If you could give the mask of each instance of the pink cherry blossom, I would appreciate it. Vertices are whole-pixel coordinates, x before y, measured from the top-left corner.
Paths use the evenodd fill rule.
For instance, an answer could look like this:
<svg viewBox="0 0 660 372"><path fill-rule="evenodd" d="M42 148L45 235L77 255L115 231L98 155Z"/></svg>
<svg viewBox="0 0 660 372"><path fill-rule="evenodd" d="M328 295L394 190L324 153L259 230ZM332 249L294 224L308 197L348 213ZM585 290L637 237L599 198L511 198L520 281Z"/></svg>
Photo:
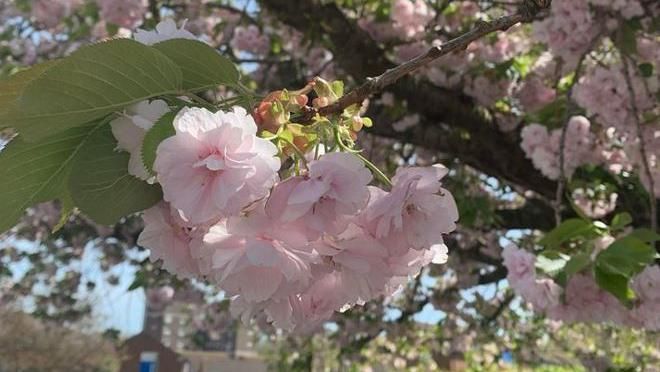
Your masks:
<svg viewBox="0 0 660 372"><path fill-rule="evenodd" d="M391 14L391 19L393 23L393 28L405 39L415 38L425 33L427 24L435 17L435 11L427 5L424 0L395 0L392 5Z"/></svg>
<svg viewBox="0 0 660 372"><path fill-rule="evenodd" d="M270 47L270 41L268 37L262 33L256 25L250 25L246 27L240 26L235 28L233 37L230 43L231 47L236 51L243 51L259 55L263 55L267 54Z"/></svg>
<svg viewBox="0 0 660 372"><path fill-rule="evenodd" d="M178 212L172 209L167 203L162 202L145 211L143 217L145 226L138 239L138 245L150 249L151 253L150 258L153 261L162 260L163 268L168 271L182 278L193 278L198 271L196 263L191 254L190 245L196 235L200 233L200 229L188 227L185 222L178 216Z"/></svg>
<svg viewBox="0 0 660 372"><path fill-rule="evenodd" d="M534 23L534 35L538 40L548 44L552 52L563 58L567 66L575 66L580 55L586 51L596 34L598 33L600 26L596 21L590 9L587 1L561 0L554 0L551 5L551 9L550 16L541 21Z"/></svg>
<svg viewBox="0 0 660 372"><path fill-rule="evenodd" d="M212 226L204 237L202 243L208 250L212 264L210 279L230 295L239 296L250 303L282 299L305 290L311 281L311 271L310 266L318 257L307 245L307 240L305 236L291 228L287 229L267 218L261 208L257 208L244 217L231 217Z"/></svg>
<svg viewBox="0 0 660 372"><path fill-rule="evenodd" d="M153 126L156 121L170 110L166 102L162 100L154 100L152 101L142 101L127 108L124 113L115 119L110 123L113 135L118 141L118 149L129 152L130 158L128 168L128 173L137 177L143 180L148 180L152 177L146 168L142 159L142 143L147 131Z"/></svg>
<svg viewBox="0 0 660 372"><path fill-rule="evenodd" d="M139 29L135 32L134 37L135 40L146 45L152 45L164 41L174 39L189 39L194 40L196 39L195 35L184 29L185 23L179 28L177 28L175 21L170 18L162 21L157 24L155 30L150 31Z"/></svg>
<svg viewBox="0 0 660 372"><path fill-rule="evenodd" d="M275 186L267 203L266 210L268 215L285 223L300 220L313 232L320 233L338 234L344 229L348 218L355 214L367 204L369 197L367 185L372 179L371 174L358 157L348 153L336 152L323 155L320 159L309 163L309 173L304 176L291 177Z"/></svg>
<svg viewBox="0 0 660 372"><path fill-rule="evenodd" d="M516 94L519 101L525 110L531 111L535 111L554 101L556 97L556 93L554 89L546 86L542 80L538 76L532 75L526 79Z"/></svg>
<svg viewBox="0 0 660 372"><path fill-rule="evenodd" d="M235 215L250 204L268 195L269 189L277 179L280 162L276 156L277 148L270 142L256 136L257 127L252 117L243 108L235 107L233 111L213 113L203 108L183 108L174 119L175 135L163 141L158 148L154 167L163 190L164 199L180 210L190 223L197 224L225 216Z"/></svg>
<svg viewBox="0 0 660 372"><path fill-rule="evenodd" d="M110 23L129 29L133 29L141 23L144 16L147 11L147 0L97 0L97 4L99 5L101 18Z"/></svg>
<svg viewBox="0 0 660 372"><path fill-rule="evenodd" d="M384 293L385 286L392 276L386 261L388 254L386 247L380 242L355 224L351 224L344 232L335 237L326 236L322 241L314 244L314 249L320 254L330 260L337 273L345 283L351 283L350 287L344 289L347 302L351 304L361 304Z"/></svg>
<svg viewBox="0 0 660 372"><path fill-rule="evenodd" d="M372 235L379 239L394 252L405 253L408 248L421 249L428 249L435 244L442 244L442 235L453 231L456 227L455 223L458 219L458 211L452 195L446 190L442 188L440 180L447 174L447 169L438 164L431 167L418 168L420 167L399 168L392 180L393 184L392 191L388 193L376 188L370 187L371 199L369 205L361 215L361 222Z"/></svg>
<svg viewBox="0 0 660 372"><path fill-rule="evenodd" d="M60 22L64 18L69 16L82 4L82 0L36 0L31 2L31 14L37 22L42 24L48 28L55 28Z"/></svg>

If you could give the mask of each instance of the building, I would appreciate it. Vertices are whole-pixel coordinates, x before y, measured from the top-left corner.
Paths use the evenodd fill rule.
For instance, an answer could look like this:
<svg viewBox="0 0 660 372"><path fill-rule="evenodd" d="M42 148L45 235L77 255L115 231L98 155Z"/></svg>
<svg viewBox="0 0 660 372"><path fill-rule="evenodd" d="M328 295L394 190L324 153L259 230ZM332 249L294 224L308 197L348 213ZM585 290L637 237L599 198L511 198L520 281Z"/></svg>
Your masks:
<svg viewBox="0 0 660 372"><path fill-rule="evenodd" d="M190 364L186 358L175 352L150 336L147 333L143 332L130 338L124 342L120 349L120 353L121 363L120 372L191 372Z"/></svg>
<svg viewBox="0 0 660 372"><path fill-rule="evenodd" d="M183 359L187 361L190 372L214 371L233 372L263 372L267 371L267 365L253 347L250 331L243 327L226 312L218 306L206 304L201 293L193 289L185 289L176 291L167 302L156 296L147 295L147 308L145 312L144 333L154 340L158 340L165 348L169 348ZM147 372L163 372L159 368ZM212 311L214 316L209 317L205 316ZM213 324L208 324L210 317Z"/></svg>

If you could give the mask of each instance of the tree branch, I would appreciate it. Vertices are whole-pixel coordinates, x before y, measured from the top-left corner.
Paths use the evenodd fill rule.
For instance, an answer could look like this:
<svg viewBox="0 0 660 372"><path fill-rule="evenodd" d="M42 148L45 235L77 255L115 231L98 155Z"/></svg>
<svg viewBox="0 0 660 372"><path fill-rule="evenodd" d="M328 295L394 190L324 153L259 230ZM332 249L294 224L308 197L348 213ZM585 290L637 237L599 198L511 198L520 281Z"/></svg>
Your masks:
<svg viewBox="0 0 660 372"><path fill-rule="evenodd" d="M477 22L476 27L469 31L441 45L432 47L427 51L409 61L387 70L377 77L367 78L363 84L340 98L332 104L316 110L310 110L307 122L317 113L324 115L341 112L346 108L354 104L360 104L371 95L394 83L404 76L412 73L440 58L455 51L466 49L470 43L486 35L496 31L504 31L519 23L532 21L541 10L547 9L550 5L550 1L536 0L526 0L521 3L518 13L501 17L489 22L483 21Z"/></svg>
<svg viewBox="0 0 660 372"><path fill-rule="evenodd" d="M640 145L640 150L644 171L649 183L649 190L650 218L652 231L657 231L658 226L657 219L657 202L655 196L655 192L654 181L647 155L645 139L640 119L636 101L636 95L631 81L629 63L629 57L622 53L622 58L624 70L624 76L629 94L632 114L636 127L636 132Z"/></svg>

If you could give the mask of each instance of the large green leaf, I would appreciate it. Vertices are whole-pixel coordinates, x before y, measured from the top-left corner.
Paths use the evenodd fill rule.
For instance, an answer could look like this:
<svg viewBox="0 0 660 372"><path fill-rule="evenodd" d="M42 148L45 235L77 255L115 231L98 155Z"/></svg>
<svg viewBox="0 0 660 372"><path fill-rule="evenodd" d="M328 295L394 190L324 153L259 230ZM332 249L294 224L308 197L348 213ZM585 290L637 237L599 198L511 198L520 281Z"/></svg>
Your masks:
<svg viewBox="0 0 660 372"><path fill-rule="evenodd" d="M603 289L609 292L621 301L624 305L629 306L631 305L631 300L634 299L635 295L629 285L629 279L622 275L615 274L608 271L597 265L594 270L594 275L596 283Z"/></svg>
<svg viewBox="0 0 660 372"><path fill-rule="evenodd" d="M142 146L142 154L141 154L143 163L148 171L153 174L153 165L155 161L157 147L163 140L174 135L175 134L175 130L173 126L173 121L178 112L171 111L162 116L146 134Z"/></svg>
<svg viewBox="0 0 660 372"><path fill-rule="evenodd" d="M18 130L27 140L34 141L105 116L136 102L152 97L180 92L182 85L181 71L177 65L157 50L129 39L117 39L82 48L45 70L36 78L26 84L7 118L9 125Z"/></svg>
<svg viewBox="0 0 660 372"><path fill-rule="evenodd" d="M596 257L596 265L611 273L620 275L629 278L640 272L655 259L655 250L652 246L641 240L633 236L629 235L622 238L618 239L610 245Z"/></svg>
<svg viewBox="0 0 660 372"><path fill-rule="evenodd" d="M204 43L195 40L183 39L173 39L155 44L153 47L167 56L179 66L183 74L183 89L194 91L199 91L211 88L220 85L235 85L239 79L239 73L234 64L229 60L221 55L214 49Z"/></svg>
<svg viewBox="0 0 660 372"><path fill-rule="evenodd" d="M15 109L18 97L20 96L25 88L30 82L39 77L49 68L55 65L58 61L50 61L35 65L28 69L19 72L7 78L0 81L0 129L12 126L12 124L7 117L10 112Z"/></svg>
<svg viewBox="0 0 660 372"><path fill-rule="evenodd" d="M128 174L129 153L115 151L116 141L108 124L95 129L88 140L76 155L73 164L73 170L69 180L70 192L76 206L96 222L103 224L114 224L122 217L149 208L163 198L159 185L151 185Z"/></svg>
<svg viewBox="0 0 660 372"><path fill-rule="evenodd" d="M9 143L6 148L0 151L0 191L0 232L5 231L15 225L25 209L37 203L67 197L67 180L71 170L73 159L86 141L91 130L101 124L97 123L69 129L54 136L35 142L26 142L20 135Z"/></svg>

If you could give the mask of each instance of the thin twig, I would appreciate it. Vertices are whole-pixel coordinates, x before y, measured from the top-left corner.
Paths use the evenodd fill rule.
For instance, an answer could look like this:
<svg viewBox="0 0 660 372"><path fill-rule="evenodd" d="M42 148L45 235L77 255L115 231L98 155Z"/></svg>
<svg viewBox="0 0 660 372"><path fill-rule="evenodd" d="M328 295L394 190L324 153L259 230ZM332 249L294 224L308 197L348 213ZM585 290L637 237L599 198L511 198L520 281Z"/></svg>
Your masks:
<svg viewBox="0 0 660 372"><path fill-rule="evenodd" d="M573 79L568 88L566 95L567 100L566 107L560 139L559 147L559 169L560 173L557 185L554 204L555 218L556 225L561 224L561 210L564 190L565 190L567 179L565 169L565 146L568 123L573 113L577 106L573 99L573 90L575 85L579 79L583 69L584 61L592 48L590 47L587 52L583 53L578 61ZM599 39L600 35L596 35L592 40L590 44L592 46Z"/></svg>
<svg viewBox="0 0 660 372"><path fill-rule="evenodd" d="M369 78L361 85L340 98L335 102L319 109L312 110L300 121L309 122L315 114L327 115L341 112L346 108L355 104L360 104L371 95L394 83L401 78L416 71L441 57L456 51L466 49L470 43L486 35L496 31L504 31L519 23L532 22L540 12L549 8L551 1L547 0L526 0L521 3L517 13L501 17L489 22L483 21L477 21L476 26L471 30L441 45L432 47L427 51L411 60L386 71L382 74L376 77Z"/></svg>
<svg viewBox="0 0 660 372"><path fill-rule="evenodd" d="M642 124L640 120L636 100L636 95L631 81L629 65L629 57L622 53L622 58L624 70L624 76L629 94L632 114L635 122L637 135L640 145L640 150L643 168L649 183L649 191L648 189L650 208L650 222L652 231L657 231L658 226L657 221L657 204L655 196L655 190L654 181L647 155L645 139L643 133Z"/></svg>

